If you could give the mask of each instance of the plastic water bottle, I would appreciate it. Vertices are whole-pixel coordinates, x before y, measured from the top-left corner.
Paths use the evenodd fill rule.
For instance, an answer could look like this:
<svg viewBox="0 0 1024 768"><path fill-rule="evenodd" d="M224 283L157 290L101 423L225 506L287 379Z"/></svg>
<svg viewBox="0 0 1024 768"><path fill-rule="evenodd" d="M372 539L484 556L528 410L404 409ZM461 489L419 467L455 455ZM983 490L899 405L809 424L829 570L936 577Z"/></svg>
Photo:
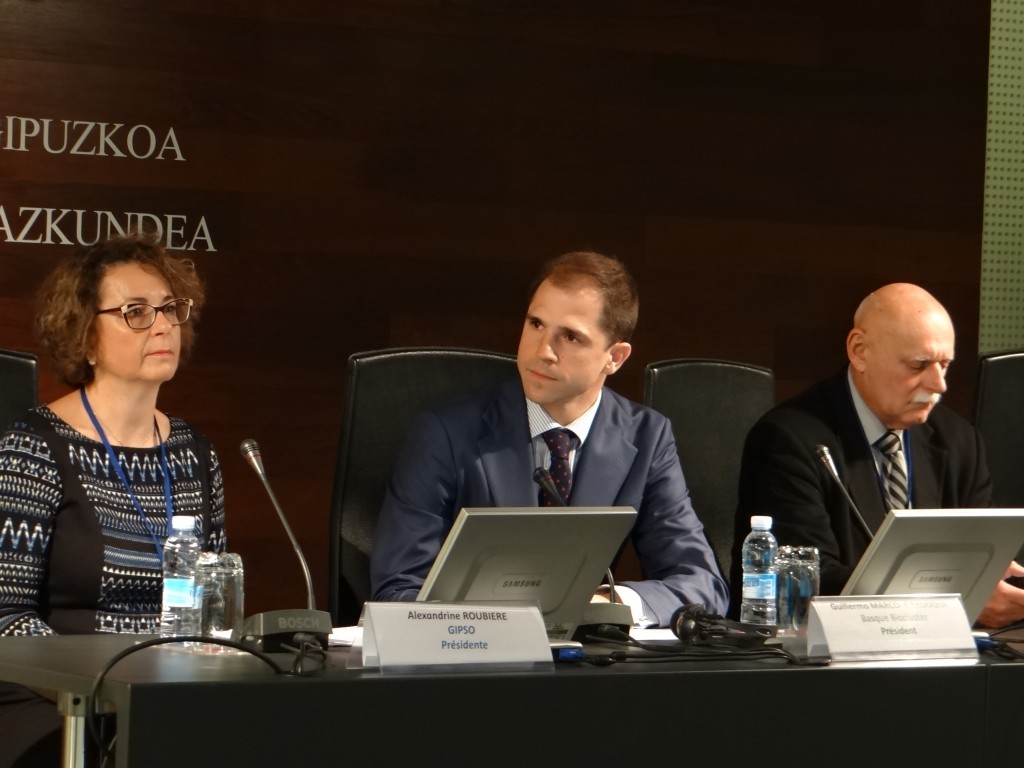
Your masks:
<svg viewBox="0 0 1024 768"><path fill-rule="evenodd" d="M759 625L775 625L777 621L776 592L777 588L776 557L778 547L777 542L771 531L773 521L770 516L751 516L751 531L744 541L742 549L742 599L740 611L740 622Z"/></svg>
<svg viewBox="0 0 1024 768"><path fill-rule="evenodd" d="M201 594L197 588L198 562L201 546L195 534L195 517L175 515L172 519L172 535L167 538L164 547L162 617L160 634L165 637L201 634Z"/></svg>

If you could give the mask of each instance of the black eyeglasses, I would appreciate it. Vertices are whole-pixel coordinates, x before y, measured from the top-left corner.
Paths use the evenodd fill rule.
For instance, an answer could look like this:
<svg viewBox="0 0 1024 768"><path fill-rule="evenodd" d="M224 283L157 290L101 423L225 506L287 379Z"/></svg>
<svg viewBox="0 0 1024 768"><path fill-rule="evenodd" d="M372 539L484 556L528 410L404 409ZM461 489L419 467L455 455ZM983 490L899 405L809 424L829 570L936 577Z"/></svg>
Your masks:
<svg viewBox="0 0 1024 768"><path fill-rule="evenodd" d="M120 313L129 327L136 330L149 329L155 322L158 311L162 313L171 325L181 325L188 321L194 300L182 298L173 300L161 306L155 306L144 303L130 303L114 308L98 310L95 314Z"/></svg>

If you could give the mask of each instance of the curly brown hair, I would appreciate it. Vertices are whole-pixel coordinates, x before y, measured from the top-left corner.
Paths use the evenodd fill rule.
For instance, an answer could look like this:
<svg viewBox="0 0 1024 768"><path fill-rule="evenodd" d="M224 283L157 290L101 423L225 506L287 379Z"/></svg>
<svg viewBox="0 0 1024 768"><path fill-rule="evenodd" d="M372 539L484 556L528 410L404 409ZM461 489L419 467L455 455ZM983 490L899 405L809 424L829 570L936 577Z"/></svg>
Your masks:
<svg viewBox="0 0 1024 768"><path fill-rule="evenodd" d="M193 303L190 321L181 326L181 360L187 359L196 334L192 322L199 318L205 299L204 287L192 261L167 252L153 235L137 233L116 236L79 250L61 263L46 278L38 293L35 332L49 359L56 376L70 387L82 387L92 381L94 374L88 359L97 342L95 321L102 281L110 267L123 263L135 263L162 278L175 298L191 298Z"/></svg>

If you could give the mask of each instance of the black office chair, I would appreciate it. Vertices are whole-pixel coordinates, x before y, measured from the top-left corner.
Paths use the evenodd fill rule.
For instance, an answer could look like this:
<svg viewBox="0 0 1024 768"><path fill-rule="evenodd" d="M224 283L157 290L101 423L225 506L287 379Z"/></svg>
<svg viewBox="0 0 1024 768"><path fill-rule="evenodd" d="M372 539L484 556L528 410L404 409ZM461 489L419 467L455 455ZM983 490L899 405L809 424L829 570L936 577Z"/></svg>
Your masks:
<svg viewBox="0 0 1024 768"><path fill-rule="evenodd" d="M702 522L724 578L729 578L735 516L738 500L738 483L743 445L749 429L774 403L774 379L771 369L742 363L707 359L676 359L649 363L645 373L645 403L671 419L681 463L696 513Z"/></svg>
<svg viewBox="0 0 1024 768"><path fill-rule="evenodd" d="M993 504L997 507L1024 508L1024 383L1024 350L980 355L975 400L974 423L982 435L986 447L987 461L993 480Z"/></svg>
<svg viewBox="0 0 1024 768"><path fill-rule="evenodd" d="M34 355L20 351L0 350L0 433L6 430L14 419L21 416L37 404L37 360Z"/></svg>
<svg viewBox="0 0 1024 768"><path fill-rule="evenodd" d="M515 375L515 357L503 353L453 348L397 348L353 354L349 359L347 395L337 461L331 516L329 609L337 627L356 624L364 602L370 598L369 560L375 541L376 522L395 458L416 413L430 404L469 393Z"/></svg>

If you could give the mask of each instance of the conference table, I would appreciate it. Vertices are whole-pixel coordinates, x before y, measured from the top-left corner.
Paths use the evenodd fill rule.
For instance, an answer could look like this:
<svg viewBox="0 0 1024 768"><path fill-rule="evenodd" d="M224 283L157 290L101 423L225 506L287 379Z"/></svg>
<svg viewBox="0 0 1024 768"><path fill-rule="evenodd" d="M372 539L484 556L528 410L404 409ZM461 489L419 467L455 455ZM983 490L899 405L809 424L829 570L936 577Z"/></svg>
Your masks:
<svg viewBox="0 0 1024 768"><path fill-rule="evenodd" d="M96 707L116 720L116 766L146 768L327 765L548 765L709 760L758 765L963 765L1019 759L1023 716L1024 664L988 660L852 663L813 667L794 666L780 659L623 662L602 666L576 662L529 670L383 671L353 667L350 649L331 649L323 670L302 677L279 674L255 656L195 654L164 646L143 649L122 658L106 673ZM72 737L80 736L95 677L115 655L146 637L96 635L0 639L0 679L57 692ZM288 654L272 654L282 668L290 665Z"/></svg>

